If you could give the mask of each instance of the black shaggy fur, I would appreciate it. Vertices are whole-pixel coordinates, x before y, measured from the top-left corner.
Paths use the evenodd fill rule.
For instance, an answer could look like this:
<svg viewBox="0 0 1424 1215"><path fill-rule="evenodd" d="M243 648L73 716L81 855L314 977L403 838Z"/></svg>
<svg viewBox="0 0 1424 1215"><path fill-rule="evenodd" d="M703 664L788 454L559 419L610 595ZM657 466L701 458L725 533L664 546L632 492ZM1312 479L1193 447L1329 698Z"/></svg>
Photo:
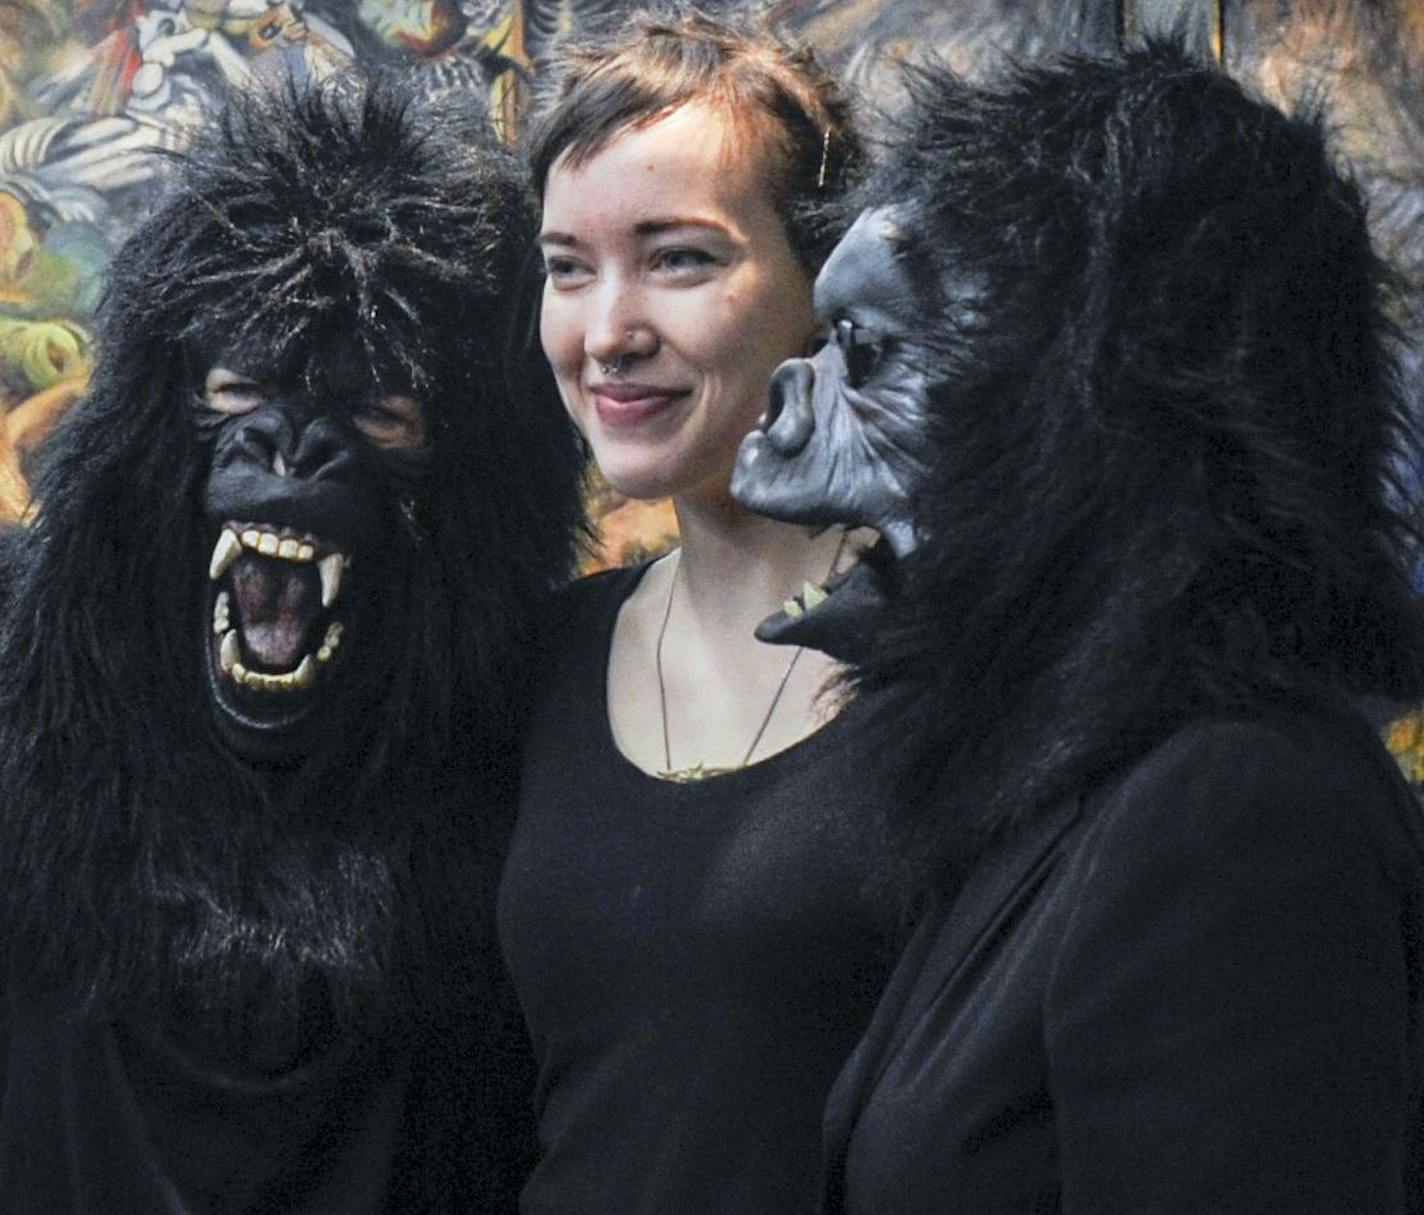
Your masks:
<svg viewBox="0 0 1424 1215"><path fill-rule="evenodd" d="M1392 334L1382 306L1390 278L1370 247L1361 192L1333 162L1317 117L1286 117L1169 45L1153 45L1118 62L1073 58L1011 72L1001 85L979 89L938 68L910 73L911 107L862 203L898 206L907 263L920 269L929 299L943 282L978 281L984 292L972 315L950 309L928 322L941 364L955 370L940 391L931 443L938 464L915 512L930 538L899 572L903 592L856 680L897 687L884 734L903 774L915 882L952 873L984 844L1062 792L1101 775L1194 717L1250 714L1272 704L1419 695L1424 664L1419 615L1404 573L1411 537L1387 470L1409 441L1398 401Z"/></svg>
<svg viewBox="0 0 1424 1215"><path fill-rule="evenodd" d="M0 638L0 933L11 974L61 991L76 1015L98 1018L132 1014L233 1054L311 1050L332 1034L399 1024L399 1014L437 1009L443 994L473 1019L495 960L489 922L505 819L522 653L539 600L570 564L580 463L545 368L508 340L533 219L517 167L477 124L452 111L429 112L395 81L350 79L233 104L176 167L175 188L116 258L102 315L98 369L89 395L55 434L36 488L40 517L23 538L10 613ZM369 362L385 385L425 402L430 451L413 465L371 461L400 520L398 540L365 577L381 581L379 658L342 690L329 732L305 760L266 767L240 761L216 735L199 652L207 562L215 538L200 504L211 449L195 403L205 357L239 337L316 374L334 358Z"/></svg>

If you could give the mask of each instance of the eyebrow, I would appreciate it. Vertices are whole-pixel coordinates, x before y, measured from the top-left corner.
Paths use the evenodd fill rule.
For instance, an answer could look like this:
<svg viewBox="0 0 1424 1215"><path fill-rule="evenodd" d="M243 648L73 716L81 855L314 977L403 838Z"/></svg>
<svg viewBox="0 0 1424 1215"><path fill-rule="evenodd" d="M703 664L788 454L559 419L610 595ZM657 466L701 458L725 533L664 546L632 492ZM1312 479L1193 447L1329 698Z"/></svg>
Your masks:
<svg viewBox="0 0 1424 1215"><path fill-rule="evenodd" d="M642 221L634 226L634 233L639 237L653 236L672 230L687 227L704 229L723 236L732 235L726 226L714 220L691 217L668 217ZM553 230L539 233L538 243L542 246L578 247L583 243L573 234Z"/></svg>

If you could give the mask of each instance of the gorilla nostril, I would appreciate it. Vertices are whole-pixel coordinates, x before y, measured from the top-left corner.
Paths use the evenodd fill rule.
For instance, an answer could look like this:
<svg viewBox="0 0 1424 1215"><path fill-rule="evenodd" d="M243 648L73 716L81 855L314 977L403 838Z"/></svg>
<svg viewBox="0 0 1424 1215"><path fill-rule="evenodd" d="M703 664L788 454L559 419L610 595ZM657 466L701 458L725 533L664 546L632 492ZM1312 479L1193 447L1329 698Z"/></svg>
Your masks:
<svg viewBox="0 0 1424 1215"><path fill-rule="evenodd" d="M773 380L768 395L768 406L758 419L758 428L764 432L768 431L773 427L780 416L783 408L783 396L777 389L775 380Z"/></svg>
<svg viewBox="0 0 1424 1215"><path fill-rule="evenodd" d="M809 360L793 359L782 363L773 375L769 386L768 403L762 428L771 447L783 456L794 456L802 450L814 430L814 420L811 402L814 385L814 373Z"/></svg>
<svg viewBox="0 0 1424 1215"><path fill-rule="evenodd" d="M290 453L292 444L292 432L285 420L270 412L262 412L251 416L242 422L234 437L234 446L251 462L261 467L275 470L277 461L282 459L282 453Z"/></svg>
<svg viewBox="0 0 1424 1215"><path fill-rule="evenodd" d="M349 445L342 435L327 419L318 418L307 425L302 433L293 458L289 462L298 475L314 480L334 474L353 458Z"/></svg>

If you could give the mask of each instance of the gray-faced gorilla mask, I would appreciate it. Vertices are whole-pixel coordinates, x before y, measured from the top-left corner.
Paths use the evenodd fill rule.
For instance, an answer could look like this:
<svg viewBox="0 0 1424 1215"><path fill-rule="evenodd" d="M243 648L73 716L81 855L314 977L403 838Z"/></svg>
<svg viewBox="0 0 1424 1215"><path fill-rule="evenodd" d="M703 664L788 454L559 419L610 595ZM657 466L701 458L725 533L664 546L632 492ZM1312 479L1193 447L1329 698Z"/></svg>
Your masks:
<svg viewBox="0 0 1424 1215"><path fill-rule="evenodd" d="M923 306L915 268L905 259L893 208L881 207L862 213L829 257L814 285L814 306L829 328L831 339L813 357L786 360L771 378L769 406L759 425L741 444L731 483L733 496L747 508L780 520L820 527L839 525L874 528L882 539L846 574L828 584L826 598L810 605L798 600L760 624L756 636L767 642L811 646L843 659L853 658L883 600L894 563L914 550L921 540L914 513L916 489L930 474L931 444L926 442L934 368L942 366L923 346ZM968 307L973 291L959 293Z"/></svg>

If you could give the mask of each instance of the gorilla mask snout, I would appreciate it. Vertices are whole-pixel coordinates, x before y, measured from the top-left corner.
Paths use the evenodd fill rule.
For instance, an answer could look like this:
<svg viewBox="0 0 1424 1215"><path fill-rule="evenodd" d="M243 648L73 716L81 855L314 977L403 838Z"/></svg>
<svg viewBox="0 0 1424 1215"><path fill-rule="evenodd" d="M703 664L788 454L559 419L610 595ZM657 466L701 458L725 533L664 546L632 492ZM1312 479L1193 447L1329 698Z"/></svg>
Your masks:
<svg viewBox="0 0 1424 1215"><path fill-rule="evenodd" d="M741 506L779 520L817 527L873 528L882 538L846 575L822 587L808 587L760 625L756 633L763 641L810 646L852 660L870 633L897 579L895 565L919 543L914 517L915 492L928 476L926 430L932 406L922 334L926 310L906 260L899 255L901 230L892 212L874 209L860 216L830 256L815 282L815 308L835 337L810 358L787 360L774 372L761 425L741 442L730 490Z"/></svg>
<svg viewBox="0 0 1424 1215"><path fill-rule="evenodd" d="M423 433L423 407L412 398L385 393L374 380L328 387L321 376L304 375L243 349L221 353L204 379L202 425L214 435L212 461L204 494L204 509L214 540L208 567L204 658L219 731L230 748L245 760L298 760L360 711L351 674L373 675L379 661L352 663L353 639L370 660L381 648L366 640L371 626L391 624L393 612L376 608L373 597L401 581L388 566L400 559L394 546L396 504L416 473L412 447ZM351 586L352 552L358 551L379 560ZM315 377L319 391L305 386Z"/></svg>

